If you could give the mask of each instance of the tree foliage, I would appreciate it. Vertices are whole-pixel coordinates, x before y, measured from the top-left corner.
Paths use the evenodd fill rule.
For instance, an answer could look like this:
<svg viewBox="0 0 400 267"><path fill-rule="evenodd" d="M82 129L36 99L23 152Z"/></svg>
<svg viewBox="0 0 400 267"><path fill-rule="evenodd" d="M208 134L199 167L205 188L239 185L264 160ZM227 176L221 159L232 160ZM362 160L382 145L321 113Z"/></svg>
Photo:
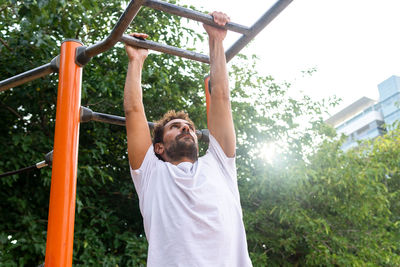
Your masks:
<svg viewBox="0 0 400 267"><path fill-rule="evenodd" d="M124 127L95 123L81 124L80 135L79 160L75 228L74 265L137 265L145 263L147 250L137 198L129 172L126 149L126 136ZM5 1L0 6L1 23L0 28L1 37L0 77L3 79L47 63L58 54L61 42L69 37L84 41L85 45L91 45L106 37L124 9L126 3L122 1L49 1ZM1 152L0 168L1 172L18 169L42 160L45 153L52 150L57 90L57 75L52 75L12 89L0 94L1 112ZM51 169L42 170L8 177L1 180L0 255L0 261L6 265L37 265L44 262ZM203 99L199 93L205 71L203 65L167 55L151 54L147 60L144 72L144 101L149 121L157 119L170 108L184 109L191 113L195 121L205 121ZM92 59L83 70L82 104L98 112L123 115L123 89L126 71L127 58L122 44ZM181 27L179 18L143 8L128 31L147 32L153 40L180 47L186 44L180 39L181 34L199 38L197 33Z"/></svg>
<svg viewBox="0 0 400 267"><path fill-rule="evenodd" d="M290 83L278 83L271 77L258 75L255 58L238 55L230 64L232 106L238 141L237 156L238 178L248 239L249 250L254 266L399 266L399 223L400 217L399 194L399 130L393 131L386 136L346 153L340 150L341 143L333 139L334 131L323 123L322 115L328 105L337 103L336 98L324 102L317 102L304 95L294 97ZM137 198L130 176L126 150L126 136L124 127L91 122L81 125L80 136L74 247L74 266L145 266L147 249ZM89 46L105 38L127 4L123 1L56 0L26 1L7 0L0 3L0 80L47 63L58 54L61 41L67 38L77 38ZM51 150L53 145L57 88L57 74L0 93L0 148L0 172L21 168L42 160L44 154ZM44 261L51 173L50 168L0 179L0 262L5 266L36 266ZM207 127L202 78L207 74L208 67L198 63L154 52L147 60L143 72L143 99L148 120L156 120L169 109L187 110L199 129ZM123 116L123 90L127 60L123 47L120 43L114 48L92 59L83 70L82 104L96 111ZM156 41L185 48L203 40L204 35L182 26L180 18L143 7L128 31L146 32ZM271 163L264 161L258 154L265 143L275 143L281 146L281 154Z"/></svg>
<svg viewBox="0 0 400 267"><path fill-rule="evenodd" d="M264 265L273 266L394 266L400 265L399 226L399 196L400 192L399 181L400 148L399 141L400 128L382 137L362 143L355 149L344 153L341 149L342 140L325 140L307 160L294 163L284 161L274 167L265 168L260 161L255 170L255 174L242 189L245 214L247 224L249 247L260 266Z"/></svg>

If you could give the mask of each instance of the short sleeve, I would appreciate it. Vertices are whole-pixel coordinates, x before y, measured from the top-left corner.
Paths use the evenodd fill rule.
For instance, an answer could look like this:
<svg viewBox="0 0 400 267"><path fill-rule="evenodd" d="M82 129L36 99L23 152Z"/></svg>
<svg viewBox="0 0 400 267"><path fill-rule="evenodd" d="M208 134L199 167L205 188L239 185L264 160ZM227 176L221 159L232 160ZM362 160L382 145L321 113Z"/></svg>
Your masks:
<svg viewBox="0 0 400 267"><path fill-rule="evenodd" d="M210 153L218 160L223 171L230 177L235 180L237 179L236 164L236 157L227 157L225 153L220 145L216 139L210 134L209 137L210 141L209 144L208 153Z"/></svg>
<svg viewBox="0 0 400 267"><path fill-rule="evenodd" d="M159 160L156 156L154 152L153 145L151 145L146 153L145 157L141 165L138 169L135 170L130 167L131 176L137 192L140 199L142 196L143 192L145 189L149 181L148 181L152 171L154 171L154 167L157 162Z"/></svg>

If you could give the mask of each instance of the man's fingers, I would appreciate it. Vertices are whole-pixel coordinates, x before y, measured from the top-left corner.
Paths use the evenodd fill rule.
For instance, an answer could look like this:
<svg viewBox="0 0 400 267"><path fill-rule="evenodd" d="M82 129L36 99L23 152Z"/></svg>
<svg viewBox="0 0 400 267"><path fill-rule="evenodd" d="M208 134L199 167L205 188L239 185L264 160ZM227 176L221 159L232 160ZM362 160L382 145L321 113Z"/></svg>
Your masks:
<svg viewBox="0 0 400 267"><path fill-rule="evenodd" d="M227 23L230 22L230 19L228 15L222 12L219 12L215 11L210 14L213 16L214 20L214 22L221 26L223 26Z"/></svg>
<svg viewBox="0 0 400 267"><path fill-rule="evenodd" d="M144 33L132 33L128 35L130 35L130 36L144 40L149 37L148 34Z"/></svg>
<svg viewBox="0 0 400 267"><path fill-rule="evenodd" d="M129 35L135 38L142 40L144 40L149 37L149 35L145 33L130 33ZM146 50L148 51L148 49L143 48L133 45L129 45L125 43L125 48L130 51L132 48L138 50L138 49L143 50L141 49Z"/></svg>

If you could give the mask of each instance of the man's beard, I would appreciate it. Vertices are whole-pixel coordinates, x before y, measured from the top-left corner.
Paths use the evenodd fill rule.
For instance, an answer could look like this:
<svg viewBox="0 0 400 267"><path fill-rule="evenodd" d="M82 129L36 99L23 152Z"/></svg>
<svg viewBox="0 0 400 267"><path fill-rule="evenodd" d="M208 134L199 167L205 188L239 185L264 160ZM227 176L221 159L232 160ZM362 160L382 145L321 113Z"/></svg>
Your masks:
<svg viewBox="0 0 400 267"><path fill-rule="evenodd" d="M166 149L165 151L167 156L168 156L171 161L178 161L185 157L191 160L196 161L198 158L198 151L197 146L193 139L192 138L193 142L189 142L185 141L185 137L181 138L183 136L188 134L179 134L175 139L175 141L170 143L170 144Z"/></svg>

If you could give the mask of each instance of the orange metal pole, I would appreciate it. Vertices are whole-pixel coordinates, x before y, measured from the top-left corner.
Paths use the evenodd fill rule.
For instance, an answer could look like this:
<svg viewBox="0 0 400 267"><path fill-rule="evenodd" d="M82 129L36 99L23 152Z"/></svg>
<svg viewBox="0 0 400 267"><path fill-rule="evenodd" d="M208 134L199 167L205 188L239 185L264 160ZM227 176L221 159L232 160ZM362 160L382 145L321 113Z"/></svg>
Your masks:
<svg viewBox="0 0 400 267"><path fill-rule="evenodd" d="M82 68L75 64L75 52L77 47L82 45L78 40L66 40L61 45L58 91L55 132L52 171L49 212L45 263L45 267L72 266L73 242L75 211L77 167L78 140L79 138L79 122L81 91L81 80Z"/></svg>
<svg viewBox="0 0 400 267"><path fill-rule="evenodd" d="M208 126L209 122L209 116L210 100L211 102L210 98L211 88L209 88L210 84L210 75L209 75L204 78L205 87L206 104L207 123Z"/></svg>

